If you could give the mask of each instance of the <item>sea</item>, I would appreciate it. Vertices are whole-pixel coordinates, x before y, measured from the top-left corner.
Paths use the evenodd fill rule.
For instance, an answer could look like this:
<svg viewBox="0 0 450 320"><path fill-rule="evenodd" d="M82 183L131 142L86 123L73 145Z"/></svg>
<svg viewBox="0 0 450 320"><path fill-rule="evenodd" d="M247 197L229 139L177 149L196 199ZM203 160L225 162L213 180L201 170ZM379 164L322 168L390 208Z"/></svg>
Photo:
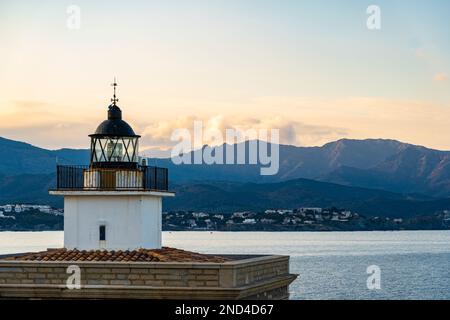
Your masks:
<svg viewBox="0 0 450 320"><path fill-rule="evenodd" d="M274 254L290 256L290 272L300 275L290 287L290 299L350 299L450 299L450 231L406 231L384 232L224 232L195 231L191 232L163 232L163 245L202 253L221 254ZM50 248L58 248L63 246L63 232L0 232L0 254L41 251Z"/></svg>

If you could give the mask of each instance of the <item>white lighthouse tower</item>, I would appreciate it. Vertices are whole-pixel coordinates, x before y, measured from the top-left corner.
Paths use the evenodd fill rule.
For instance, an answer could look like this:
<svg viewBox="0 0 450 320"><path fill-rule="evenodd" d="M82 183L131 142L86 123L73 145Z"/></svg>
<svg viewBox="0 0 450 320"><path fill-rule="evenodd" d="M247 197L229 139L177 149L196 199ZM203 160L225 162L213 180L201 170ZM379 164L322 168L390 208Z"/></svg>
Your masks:
<svg viewBox="0 0 450 320"><path fill-rule="evenodd" d="M138 154L139 138L128 123L122 120L122 111L116 104L116 85L114 81L114 95L111 104L108 108L108 119L102 122L91 136L90 161L90 166L57 166L57 186L55 190L50 190L50 194L64 196L64 245L67 249L90 250L104 249L109 250L132 250L141 248L152 249L161 248L161 233L162 197L175 195L168 191L168 170L164 168L151 167L144 163L139 163Z"/></svg>

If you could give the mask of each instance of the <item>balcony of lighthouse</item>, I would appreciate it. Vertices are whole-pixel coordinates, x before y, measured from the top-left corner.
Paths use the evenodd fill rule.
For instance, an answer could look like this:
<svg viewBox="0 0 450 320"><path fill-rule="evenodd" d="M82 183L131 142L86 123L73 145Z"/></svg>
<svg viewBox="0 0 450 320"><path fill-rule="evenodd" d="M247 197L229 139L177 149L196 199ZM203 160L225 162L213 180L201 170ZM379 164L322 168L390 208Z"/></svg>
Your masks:
<svg viewBox="0 0 450 320"><path fill-rule="evenodd" d="M75 165L57 165L57 172L56 191L145 191L168 192L168 169L151 166L136 166L136 168L96 168L91 166Z"/></svg>

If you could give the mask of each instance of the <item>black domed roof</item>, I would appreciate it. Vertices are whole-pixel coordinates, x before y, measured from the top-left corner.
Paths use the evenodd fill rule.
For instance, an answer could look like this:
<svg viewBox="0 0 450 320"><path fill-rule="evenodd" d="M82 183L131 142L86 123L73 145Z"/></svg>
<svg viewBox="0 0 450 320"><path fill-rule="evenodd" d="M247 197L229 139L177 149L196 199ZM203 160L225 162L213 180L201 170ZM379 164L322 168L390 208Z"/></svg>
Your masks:
<svg viewBox="0 0 450 320"><path fill-rule="evenodd" d="M95 133L90 135L92 137L99 137L103 136L110 137L141 137L135 133L129 124L122 119L122 113L119 107L113 104L108 107L108 119L102 122L96 129Z"/></svg>

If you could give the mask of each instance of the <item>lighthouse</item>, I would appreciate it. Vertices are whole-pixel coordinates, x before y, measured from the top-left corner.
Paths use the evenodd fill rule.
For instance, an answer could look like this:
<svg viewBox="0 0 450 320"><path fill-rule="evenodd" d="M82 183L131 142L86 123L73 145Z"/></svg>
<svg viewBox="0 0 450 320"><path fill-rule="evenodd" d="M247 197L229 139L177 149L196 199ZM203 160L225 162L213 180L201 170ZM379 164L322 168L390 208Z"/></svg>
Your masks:
<svg viewBox="0 0 450 320"><path fill-rule="evenodd" d="M243 299L285 299L289 297L289 285L298 276L289 272L289 257L278 255L235 255L205 254L161 246L161 221L163 197L175 196L169 189L167 169L150 166L138 157L140 137L123 118L122 112L117 103L114 81L114 94L105 119L90 136L90 165L58 165L56 187L50 194L64 196L64 248L0 256L0 298L61 299L212 299L228 300ZM74 264L79 269L75 278Z"/></svg>
<svg viewBox="0 0 450 320"><path fill-rule="evenodd" d="M168 188L168 169L149 166L145 159L139 157L139 142L140 136L136 134L130 125L122 119L122 111L117 104L116 91L117 83L113 81L114 93L107 111L107 119L100 123L94 133L90 135L90 165L57 165L57 176L56 189L50 190L50 194L64 196L64 247L68 249L89 250L114 250L157 249L161 248L162 198L175 195Z"/></svg>

